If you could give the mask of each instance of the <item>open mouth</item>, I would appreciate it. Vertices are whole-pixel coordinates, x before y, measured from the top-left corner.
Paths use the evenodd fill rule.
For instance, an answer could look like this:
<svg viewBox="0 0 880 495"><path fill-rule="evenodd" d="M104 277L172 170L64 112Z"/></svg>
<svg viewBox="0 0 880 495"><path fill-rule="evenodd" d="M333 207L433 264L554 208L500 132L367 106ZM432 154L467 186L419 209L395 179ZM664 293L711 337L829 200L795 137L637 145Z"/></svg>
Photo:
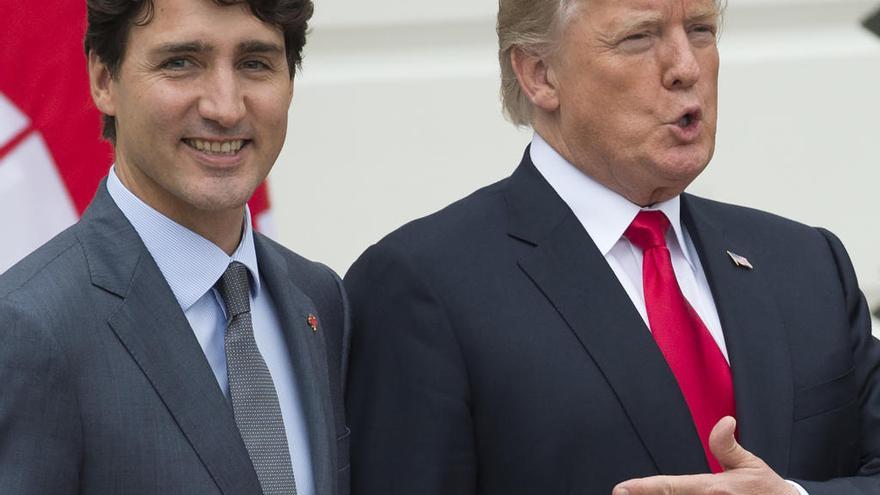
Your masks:
<svg viewBox="0 0 880 495"><path fill-rule="evenodd" d="M200 139L186 138L181 140L188 146L198 151L209 154L218 155L225 155L229 156L237 154L243 148L249 144L250 140L237 139L233 140L206 140Z"/></svg>
<svg viewBox="0 0 880 495"><path fill-rule="evenodd" d="M697 123L701 120L702 116L702 111L698 109L689 111L682 115L677 121L675 125L683 129L688 128Z"/></svg>

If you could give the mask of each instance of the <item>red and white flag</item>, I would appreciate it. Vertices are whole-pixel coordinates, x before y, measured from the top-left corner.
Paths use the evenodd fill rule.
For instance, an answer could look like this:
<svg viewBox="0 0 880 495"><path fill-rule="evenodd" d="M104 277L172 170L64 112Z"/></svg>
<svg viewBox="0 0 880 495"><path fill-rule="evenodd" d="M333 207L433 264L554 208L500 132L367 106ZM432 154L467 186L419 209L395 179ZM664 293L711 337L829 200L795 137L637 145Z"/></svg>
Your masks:
<svg viewBox="0 0 880 495"><path fill-rule="evenodd" d="M100 139L100 115L90 99L86 62L83 47L86 13L85 0L65 0L54 2L23 2L15 0L0 0L0 233L0 274L28 253L74 222L88 205L113 160L111 146ZM267 190L263 184L249 203L256 227L264 232L271 224Z"/></svg>

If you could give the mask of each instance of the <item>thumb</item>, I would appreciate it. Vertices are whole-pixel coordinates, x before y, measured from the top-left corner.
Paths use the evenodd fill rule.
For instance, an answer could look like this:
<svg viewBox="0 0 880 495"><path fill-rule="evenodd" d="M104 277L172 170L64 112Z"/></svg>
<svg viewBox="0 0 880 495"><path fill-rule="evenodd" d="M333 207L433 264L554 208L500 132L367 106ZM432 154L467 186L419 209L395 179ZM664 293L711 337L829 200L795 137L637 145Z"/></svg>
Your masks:
<svg viewBox="0 0 880 495"><path fill-rule="evenodd" d="M739 445L735 437L736 425L736 421L733 417L726 416L717 423L710 434L709 441L710 450L725 471L741 468L752 467L756 467L755 464L758 460L755 456Z"/></svg>

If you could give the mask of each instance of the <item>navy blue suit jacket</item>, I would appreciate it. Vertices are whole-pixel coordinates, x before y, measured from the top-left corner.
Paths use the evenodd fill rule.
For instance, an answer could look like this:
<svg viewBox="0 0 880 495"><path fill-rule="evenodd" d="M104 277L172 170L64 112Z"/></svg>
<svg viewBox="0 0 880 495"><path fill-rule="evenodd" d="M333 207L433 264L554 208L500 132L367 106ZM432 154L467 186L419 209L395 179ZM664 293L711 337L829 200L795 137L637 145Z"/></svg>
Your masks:
<svg viewBox="0 0 880 495"><path fill-rule="evenodd" d="M368 249L345 276L354 318L347 407L352 428L353 491L361 495L610 494L614 484L634 477L708 472L708 466L682 394L651 335L623 288L579 221L531 163L527 154L514 174L430 216L408 224ZM686 194L682 196L682 218L699 252L720 316L732 367L741 443L786 478L799 480L812 495L880 492L880 344L871 336L869 314L845 250L832 234L759 211L718 203ZM727 250L749 258L753 271L734 265Z"/></svg>

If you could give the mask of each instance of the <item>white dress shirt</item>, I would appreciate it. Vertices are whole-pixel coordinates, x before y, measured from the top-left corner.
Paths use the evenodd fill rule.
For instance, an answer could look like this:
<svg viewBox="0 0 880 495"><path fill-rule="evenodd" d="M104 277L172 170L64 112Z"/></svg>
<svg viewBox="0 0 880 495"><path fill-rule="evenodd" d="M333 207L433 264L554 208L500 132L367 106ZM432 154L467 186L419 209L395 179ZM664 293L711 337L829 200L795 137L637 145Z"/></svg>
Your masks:
<svg viewBox="0 0 880 495"><path fill-rule="evenodd" d="M606 260L644 321L650 331L644 295L642 271L643 252L622 235L641 210L661 210L670 221L671 229L667 232L666 239L676 278L684 296L700 317L728 362L729 358L716 306L696 249L680 218L680 196L675 197L665 202L642 208L591 178L568 162L535 132L530 149L530 156L536 168L577 217ZM806 491L794 482L788 481L803 495L808 495Z"/></svg>
<svg viewBox="0 0 880 495"><path fill-rule="evenodd" d="M315 495L307 424L285 339L269 292L262 287L249 209L245 211L245 223L242 238L236 251L230 256L212 242L168 218L142 201L125 187L116 175L114 166L109 173L107 184L109 194L139 235L172 291L191 327L223 393L229 398L224 337L227 321L223 301L214 286L232 261L238 261L245 265L250 273L252 282L250 303L255 341L271 374L278 397L288 442L298 495Z"/></svg>
<svg viewBox="0 0 880 495"><path fill-rule="evenodd" d="M536 133L531 144L530 155L536 168L573 212L599 249L649 328L643 288L642 264L643 252L622 235L641 210L661 210L670 221L671 229L667 232L666 240L677 280L684 296L700 317L724 355L725 359L729 360L718 314L707 280L694 245L680 220L680 196L643 209L602 185L569 163Z"/></svg>

